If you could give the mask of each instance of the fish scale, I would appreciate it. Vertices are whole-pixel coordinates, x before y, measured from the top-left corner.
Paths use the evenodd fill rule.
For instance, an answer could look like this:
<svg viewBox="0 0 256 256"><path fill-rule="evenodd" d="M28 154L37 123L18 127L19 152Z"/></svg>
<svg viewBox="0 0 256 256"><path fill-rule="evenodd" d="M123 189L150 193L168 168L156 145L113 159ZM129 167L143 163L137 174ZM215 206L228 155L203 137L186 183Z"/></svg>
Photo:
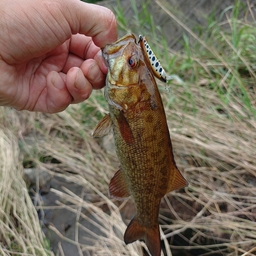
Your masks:
<svg viewBox="0 0 256 256"><path fill-rule="evenodd" d="M137 240L143 240L146 244L152 256L160 256L161 251L159 226L158 222L159 208L162 197L170 191L181 188L187 185L187 182L177 168L173 157L171 141L168 128L164 109L159 91L154 77L156 70L153 70L150 61L158 59L152 57L152 52L150 48L150 57L145 50L146 42L141 36L137 43L134 35L127 35L113 44L106 46L103 50L103 56L108 66L108 72L106 80L105 95L109 105L109 113L96 127L93 133L93 137L99 137L108 133L112 128L115 141L115 146L117 155L120 162L120 168L111 180L109 186L109 195L117 199L124 199L131 196L136 206L136 213L125 231L124 238L125 243L131 243ZM162 79L163 75L158 78Z"/></svg>

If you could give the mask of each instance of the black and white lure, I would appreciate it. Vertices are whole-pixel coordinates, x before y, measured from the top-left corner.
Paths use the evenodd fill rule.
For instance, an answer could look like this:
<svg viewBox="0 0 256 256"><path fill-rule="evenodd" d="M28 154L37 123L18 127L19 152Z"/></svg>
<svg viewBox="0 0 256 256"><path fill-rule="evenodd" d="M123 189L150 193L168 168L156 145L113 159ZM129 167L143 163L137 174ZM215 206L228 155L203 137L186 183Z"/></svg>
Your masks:
<svg viewBox="0 0 256 256"><path fill-rule="evenodd" d="M168 81L174 79L178 81L179 83L183 83L183 82L178 76L174 75L167 75L159 60L156 57L154 53L150 47L145 37L141 35L139 35L139 37L138 44L139 42L143 50L146 54L145 54L151 65L154 76L166 83L168 83Z"/></svg>

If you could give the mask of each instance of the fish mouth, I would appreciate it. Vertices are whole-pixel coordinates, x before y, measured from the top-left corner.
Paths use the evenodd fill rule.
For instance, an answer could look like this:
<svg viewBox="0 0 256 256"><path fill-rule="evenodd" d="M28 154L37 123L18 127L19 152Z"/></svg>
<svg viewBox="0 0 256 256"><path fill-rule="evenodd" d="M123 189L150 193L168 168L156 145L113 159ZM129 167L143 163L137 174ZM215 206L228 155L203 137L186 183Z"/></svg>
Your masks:
<svg viewBox="0 0 256 256"><path fill-rule="evenodd" d="M102 55L105 61L105 63L107 66L107 67L111 68L112 62L113 59L113 63L116 58L122 56L123 52L123 49L126 44L125 42L120 41L118 45L118 43L115 43L107 45L103 48L102 49Z"/></svg>
<svg viewBox="0 0 256 256"><path fill-rule="evenodd" d="M111 44L109 45L108 45L103 48L102 49L102 55L106 65L108 67L109 71L110 73L115 63L116 57L122 54L117 50L115 44Z"/></svg>

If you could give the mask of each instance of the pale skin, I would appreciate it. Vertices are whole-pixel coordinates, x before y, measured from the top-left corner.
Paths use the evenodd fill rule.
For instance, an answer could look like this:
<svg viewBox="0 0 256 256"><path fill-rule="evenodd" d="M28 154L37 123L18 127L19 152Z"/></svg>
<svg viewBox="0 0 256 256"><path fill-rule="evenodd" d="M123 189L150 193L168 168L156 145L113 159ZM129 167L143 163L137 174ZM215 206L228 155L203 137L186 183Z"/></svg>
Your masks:
<svg viewBox="0 0 256 256"><path fill-rule="evenodd" d="M117 39L117 30L115 17L109 9L96 5L89 4L75 0L0 0L0 106L10 106L20 110L38 111L49 113L54 113L62 111L70 104L82 102L89 97L93 89L99 89L104 86L107 69L101 55L101 48Z"/></svg>

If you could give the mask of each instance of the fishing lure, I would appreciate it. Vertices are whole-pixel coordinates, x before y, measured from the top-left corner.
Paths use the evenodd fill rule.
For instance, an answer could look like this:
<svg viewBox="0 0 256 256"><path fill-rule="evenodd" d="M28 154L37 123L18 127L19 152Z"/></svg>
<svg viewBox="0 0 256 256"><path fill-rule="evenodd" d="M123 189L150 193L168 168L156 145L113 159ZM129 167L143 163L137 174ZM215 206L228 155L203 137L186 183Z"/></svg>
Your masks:
<svg viewBox="0 0 256 256"><path fill-rule="evenodd" d="M139 35L139 37L138 44L139 42L143 50L146 54L146 56L149 61L151 65L154 76L166 83L168 83L169 80L173 80L174 79L181 84L185 83L176 75L167 75L159 60L157 58L149 45L145 36Z"/></svg>

